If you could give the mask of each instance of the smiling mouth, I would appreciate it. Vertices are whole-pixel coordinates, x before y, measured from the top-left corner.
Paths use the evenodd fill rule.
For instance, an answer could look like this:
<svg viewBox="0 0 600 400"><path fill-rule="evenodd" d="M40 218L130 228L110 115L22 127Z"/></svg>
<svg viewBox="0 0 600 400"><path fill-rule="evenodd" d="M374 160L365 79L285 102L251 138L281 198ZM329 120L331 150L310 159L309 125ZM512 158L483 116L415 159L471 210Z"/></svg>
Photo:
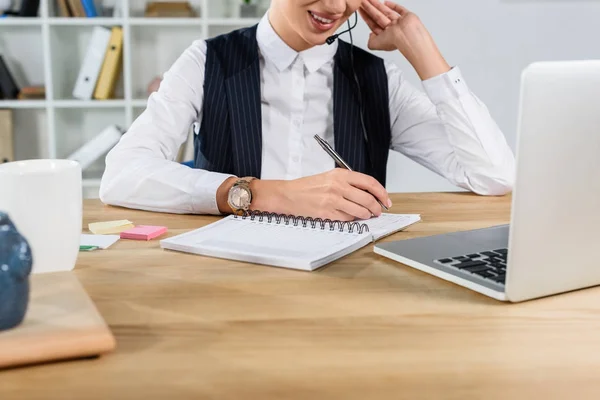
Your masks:
<svg viewBox="0 0 600 400"><path fill-rule="evenodd" d="M310 11L309 10L310 15L317 21L322 23L323 24L330 24L334 22L334 20L328 19L325 18L317 15Z"/></svg>
<svg viewBox="0 0 600 400"><path fill-rule="evenodd" d="M317 15L317 14L311 11L308 11L309 14L313 23L316 28L322 31L327 31L333 28L338 19L333 19L327 18L321 15Z"/></svg>

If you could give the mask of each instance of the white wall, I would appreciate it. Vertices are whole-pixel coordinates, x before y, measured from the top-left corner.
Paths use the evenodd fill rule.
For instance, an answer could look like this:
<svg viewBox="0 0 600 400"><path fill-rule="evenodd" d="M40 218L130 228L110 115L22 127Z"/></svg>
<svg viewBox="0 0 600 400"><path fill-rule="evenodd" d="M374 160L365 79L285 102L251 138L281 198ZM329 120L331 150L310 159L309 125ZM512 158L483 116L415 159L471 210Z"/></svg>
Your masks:
<svg viewBox="0 0 600 400"><path fill-rule="evenodd" d="M600 0L396 0L421 17L449 63L460 67L472 91L485 102L506 136L510 147L515 148L520 73L525 66L532 61L600 58ZM453 185L401 155L393 153L390 158L387 190L397 192L457 190ZM418 78L410 66L399 53L379 53L382 57L398 62L412 83L419 84ZM361 21L354 36L356 43L365 49L368 36L368 27Z"/></svg>

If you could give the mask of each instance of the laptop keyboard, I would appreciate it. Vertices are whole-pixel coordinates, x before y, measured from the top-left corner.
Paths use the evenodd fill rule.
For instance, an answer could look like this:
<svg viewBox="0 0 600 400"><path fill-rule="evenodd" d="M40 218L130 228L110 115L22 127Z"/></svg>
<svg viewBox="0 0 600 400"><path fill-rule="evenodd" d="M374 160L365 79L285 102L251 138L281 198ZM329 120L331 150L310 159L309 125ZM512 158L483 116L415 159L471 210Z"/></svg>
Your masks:
<svg viewBox="0 0 600 400"><path fill-rule="evenodd" d="M434 260L436 263L459 270L463 273L472 274L476 275L504 286L506 278L506 266L508 251L507 249L497 249L495 250L486 251L459 256Z"/></svg>

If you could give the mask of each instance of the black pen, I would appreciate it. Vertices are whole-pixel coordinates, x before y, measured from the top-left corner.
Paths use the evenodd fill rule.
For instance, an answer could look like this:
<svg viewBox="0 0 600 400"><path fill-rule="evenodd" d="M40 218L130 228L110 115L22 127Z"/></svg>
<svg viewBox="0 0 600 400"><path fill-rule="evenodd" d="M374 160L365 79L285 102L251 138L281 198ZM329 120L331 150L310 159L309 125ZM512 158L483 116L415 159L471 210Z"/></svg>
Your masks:
<svg viewBox="0 0 600 400"><path fill-rule="evenodd" d="M320 145L334 160L339 167L346 169L350 171L354 171L352 169L339 155L329 144L329 143L324 140L317 135L315 135L314 138ZM376 198L377 201L385 211L389 210L380 200Z"/></svg>

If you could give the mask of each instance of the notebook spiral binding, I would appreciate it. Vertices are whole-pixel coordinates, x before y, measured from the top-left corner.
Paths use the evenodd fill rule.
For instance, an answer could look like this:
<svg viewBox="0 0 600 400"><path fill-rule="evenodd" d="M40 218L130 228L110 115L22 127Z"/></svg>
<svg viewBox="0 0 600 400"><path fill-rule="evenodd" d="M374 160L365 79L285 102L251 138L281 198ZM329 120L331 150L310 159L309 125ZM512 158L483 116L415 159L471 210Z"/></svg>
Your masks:
<svg viewBox="0 0 600 400"><path fill-rule="evenodd" d="M281 224L306 227L309 226L314 229L319 228L322 230L328 229L335 232L336 228L340 232L354 233L355 231L362 235L365 232L369 232L368 224L355 222L347 222L335 220L307 217L290 215L273 213L255 210L244 211L242 215L234 215L234 218L247 219L254 221Z"/></svg>

